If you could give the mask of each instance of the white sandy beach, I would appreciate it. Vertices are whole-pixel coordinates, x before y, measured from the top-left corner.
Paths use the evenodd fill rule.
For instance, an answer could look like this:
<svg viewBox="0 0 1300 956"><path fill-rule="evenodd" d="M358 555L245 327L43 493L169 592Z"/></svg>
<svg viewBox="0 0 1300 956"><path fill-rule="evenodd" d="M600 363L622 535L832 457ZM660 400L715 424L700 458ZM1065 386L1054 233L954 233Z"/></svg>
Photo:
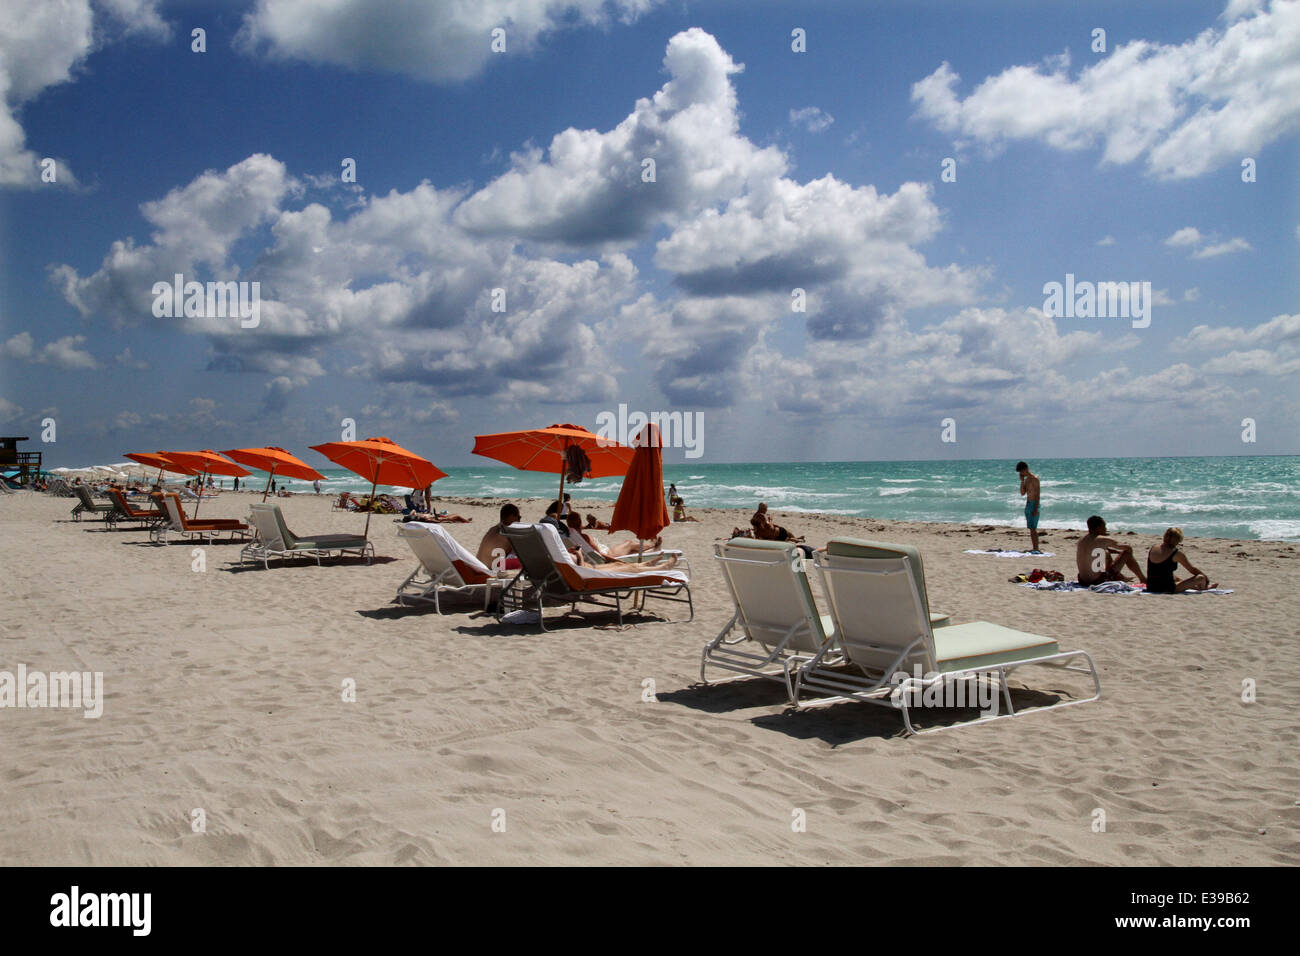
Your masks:
<svg viewBox="0 0 1300 956"><path fill-rule="evenodd" d="M1295 544L1189 538L1192 559L1235 594L1167 597L1037 593L1007 582L1035 565L1071 573L1074 532L1047 532L1043 545L1057 557L1017 560L963 555L963 548L1024 546L1024 532L772 512L815 546L838 534L912 543L924 554L931 604L961 621L990 620L1091 651L1102 677L1100 702L908 739L893 711L850 703L791 714L779 684L755 680L697 687L700 651L733 613L711 547L749 512L708 510L665 531L665 544L690 556L696 619L613 628L568 624L551 633L499 625L470 599L446 614L390 603L415 561L388 516L371 519L378 560L235 567L240 544L206 546L206 571L192 571L192 545L151 546L144 531L68 520L73 500L26 493L0 497L3 669L103 671L103 717L56 709L0 709L0 858L10 865L397 864L1285 864L1300 858L1300 774L1295 706L1300 697ZM331 511L327 496L280 499L289 525L299 532L358 532L365 516ZM475 520L447 528L472 551L500 503L439 502ZM1044 698L1086 686L1075 677L1038 668L1018 672L1015 682ZM257 495L226 493L203 504L201 515L243 518ZM1257 702L1241 702L1245 678L1257 681ZM806 811L806 833L792 830L795 809ZM342 700L344 680L355 680L356 703ZM193 832L193 810L204 813L207 832ZM1106 832L1094 832L1095 809L1105 810ZM539 517L542 502L524 504L525 519ZM495 810L504 810L505 832L493 831ZM608 519L609 505L578 505ZM1155 539L1131 538L1140 556ZM658 699L641 700L647 678Z"/></svg>

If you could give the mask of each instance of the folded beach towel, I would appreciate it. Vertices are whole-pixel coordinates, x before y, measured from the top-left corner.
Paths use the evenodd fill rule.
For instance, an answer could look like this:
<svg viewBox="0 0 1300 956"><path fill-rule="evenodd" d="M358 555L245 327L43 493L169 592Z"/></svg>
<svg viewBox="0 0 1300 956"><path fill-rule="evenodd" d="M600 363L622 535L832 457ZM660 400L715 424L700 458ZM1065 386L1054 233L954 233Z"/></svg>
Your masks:
<svg viewBox="0 0 1300 956"><path fill-rule="evenodd" d="M998 549L982 550L968 549L962 553L986 556L993 556L1005 558L1023 558L1032 557L1036 558L1049 557L1055 557L1055 553L1049 552L1041 552L1008 550Z"/></svg>
<svg viewBox="0 0 1300 956"><path fill-rule="evenodd" d="M1136 586L1125 582L1113 581L1102 582L1091 586L1086 586L1077 581L1066 581L1064 582L1049 582L1023 583L1018 586L1040 591L1081 592L1088 591L1101 594L1118 594L1127 595L1148 593L1144 587ZM1235 592L1231 589L1217 588L1204 591L1188 590L1180 593L1187 594L1231 594Z"/></svg>

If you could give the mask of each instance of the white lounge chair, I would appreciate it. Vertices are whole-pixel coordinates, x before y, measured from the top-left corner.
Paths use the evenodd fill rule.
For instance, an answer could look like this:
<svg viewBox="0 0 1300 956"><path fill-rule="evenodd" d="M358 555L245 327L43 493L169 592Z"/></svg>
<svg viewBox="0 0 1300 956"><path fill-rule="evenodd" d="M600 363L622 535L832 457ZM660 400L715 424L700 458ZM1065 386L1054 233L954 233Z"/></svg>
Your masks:
<svg viewBox="0 0 1300 956"><path fill-rule="evenodd" d="M1055 640L983 621L935 628L929 614L920 555L913 547L854 539L832 539L825 552L816 553L814 561L821 575L835 627L836 647L827 647L798 668L793 689L796 707L851 699L898 708L908 734L941 730L918 731L911 721L911 699L941 684L954 687L962 680L997 680L1006 713L981 715L981 720L1016 716L1006 677L1015 668L1048 663L1066 670L1092 674L1094 695L1033 710L1041 710L1093 701L1100 697L1100 681L1092 658L1084 651L1061 651ZM808 702L800 700L808 690L833 696ZM1070 660L1083 660L1087 667L1069 665Z"/></svg>
<svg viewBox="0 0 1300 956"><path fill-rule="evenodd" d="M503 592L500 609L502 615L516 609L536 609L541 627L545 631L544 610L546 605L570 604L575 610L579 602L616 609L620 626L622 622L622 602L636 595L687 604L693 621L693 605L688 572L676 569L646 569L642 574L630 574L577 565L561 542L555 526L543 524L517 524L502 528L523 568Z"/></svg>
<svg viewBox="0 0 1300 956"><path fill-rule="evenodd" d="M441 613L440 596L443 592L470 593L481 590L483 595L483 608L487 609L493 592L506 586L515 572L494 572L452 537L446 529L436 524L421 522L407 522L398 527L398 536L405 540L419 561L419 565L398 588L394 600L433 601L437 612Z"/></svg>
<svg viewBox="0 0 1300 956"><path fill-rule="evenodd" d="M819 613L811 589L802 550L794 543L738 538L713 546L736 611L720 633L703 648L700 672L701 681L708 684L707 667L711 666L742 674L783 681L793 702L792 672L828 646L827 662L836 662L839 656L833 653L834 625L830 617Z"/></svg>
<svg viewBox="0 0 1300 956"><path fill-rule="evenodd" d="M269 568L269 558L273 556L287 557L296 556L314 557L319 567L322 558L336 552L341 555L354 552L365 558L368 565L375 554L374 546L364 535L332 534L299 537L288 529L279 506L272 504L257 503L250 506L249 522L254 528L254 538L241 550L240 562L262 560L265 568Z"/></svg>

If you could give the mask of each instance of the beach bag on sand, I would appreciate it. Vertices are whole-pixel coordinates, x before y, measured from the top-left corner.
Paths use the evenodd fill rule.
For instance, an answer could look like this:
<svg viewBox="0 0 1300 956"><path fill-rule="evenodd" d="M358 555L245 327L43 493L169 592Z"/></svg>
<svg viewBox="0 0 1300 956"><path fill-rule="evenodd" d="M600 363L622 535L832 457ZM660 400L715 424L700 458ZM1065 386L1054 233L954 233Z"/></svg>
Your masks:
<svg viewBox="0 0 1300 956"><path fill-rule="evenodd" d="M574 484L580 483L585 475L589 473L591 469L590 459L579 446L573 445L566 448L565 454L566 464L566 482Z"/></svg>

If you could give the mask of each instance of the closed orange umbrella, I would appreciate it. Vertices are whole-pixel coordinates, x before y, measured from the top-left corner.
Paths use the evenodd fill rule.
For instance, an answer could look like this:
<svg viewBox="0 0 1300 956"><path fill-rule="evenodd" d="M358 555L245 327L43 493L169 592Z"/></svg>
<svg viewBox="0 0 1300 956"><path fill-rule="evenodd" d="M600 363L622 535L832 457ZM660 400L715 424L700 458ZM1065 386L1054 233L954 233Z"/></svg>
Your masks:
<svg viewBox="0 0 1300 956"><path fill-rule="evenodd" d="M536 429L476 436L473 453L501 461L523 470L556 473L560 474L560 492L558 500L562 501L567 460L566 455L570 447L580 448L588 458L591 467L584 473L588 477L603 477L625 475L632 460L634 449L597 435L582 427L565 423Z"/></svg>
<svg viewBox="0 0 1300 956"><path fill-rule="evenodd" d="M651 423L645 426L634 442L635 450L617 499L610 525L610 532L625 530L632 532L639 539L652 539L672 522L664 500L662 462L662 440L658 427Z"/></svg>
<svg viewBox="0 0 1300 956"><path fill-rule="evenodd" d="M197 518L202 499L202 490L208 476L214 474L241 477L248 477L251 473L237 464L210 450L187 452L175 452L165 451L159 453L170 461L189 467L197 474L201 474L198 500L195 503L194 513Z"/></svg>
<svg viewBox="0 0 1300 956"><path fill-rule="evenodd" d="M404 448L386 437L375 437L360 441L332 442L310 447L342 467L372 481L371 499L378 483L403 487L424 488L446 475L428 460ZM367 511L366 532L367 537L371 511Z"/></svg>
<svg viewBox="0 0 1300 956"><path fill-rule="evenodd" d="M324 480L325 476L282 448L275 446L227 450L223 454L244 465L269 472L269 474L262 501L266 500L270 485L276 473L301 480Z"/></svg>

